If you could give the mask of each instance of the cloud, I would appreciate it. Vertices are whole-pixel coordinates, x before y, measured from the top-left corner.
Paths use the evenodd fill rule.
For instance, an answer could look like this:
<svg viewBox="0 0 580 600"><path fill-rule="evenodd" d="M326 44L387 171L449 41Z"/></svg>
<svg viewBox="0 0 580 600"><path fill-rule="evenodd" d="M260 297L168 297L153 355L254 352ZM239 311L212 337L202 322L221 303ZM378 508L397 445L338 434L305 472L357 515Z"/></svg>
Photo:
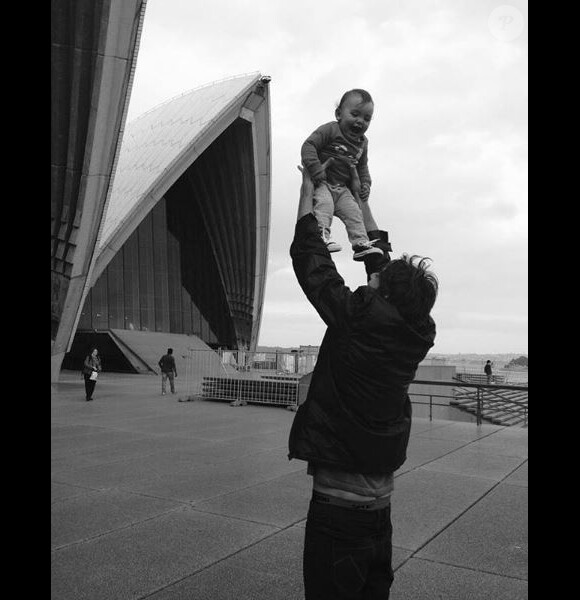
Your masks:
<svg viewBox="0 0 580 600"><path fill-rule="evenodd" d="M376 221L390 233L395 255L405 252L431 256L442 286L436 307L440 342L468 353L476 344L497 342L496 352L527 347L527 334L513 322L513 341L504 330L511 317L527 313L527 31L509 44L498 41L489 30L488 19L497 2L485 0L475 3L453 0L355 0L275 2L263 0L213 0L210 10L202 11L188 0L164 0L147 6L129 114L130 119L161 102L200 85L237 74L258 71L271 76L272 180L270 249L261 337L273 345L318 343L324 329L318 316L308 305L292 271L288 252L294 230L300 179L297 169L302 141L321 123L332 120L335 105L345 90L359 86L369 90L375 101L375 116L369 130L369 164L373 180L371 204ZM345 250L333 256L347 284L353 289L365 283L364 269L352 260L343 224L335 219L332 234ZM527 17L525 1L511 0L513 4Z"/></svg>

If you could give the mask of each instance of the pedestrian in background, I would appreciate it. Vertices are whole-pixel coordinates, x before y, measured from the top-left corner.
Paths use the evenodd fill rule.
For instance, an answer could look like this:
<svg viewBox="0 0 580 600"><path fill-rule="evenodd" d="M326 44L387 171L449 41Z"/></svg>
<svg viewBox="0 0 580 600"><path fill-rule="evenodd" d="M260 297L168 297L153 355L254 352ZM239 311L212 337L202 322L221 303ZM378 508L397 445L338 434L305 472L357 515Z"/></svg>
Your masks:
<svg viewBox="0 0 580 600"><path fill-rule="evenodd" d="M91 401L96 384L98 373L102 371L101 362L97 348L92 348L85 358L83 366L82 374L84 378L86 397L86 401Z"/></svg>
<svg viewBox="0 0 580 600"><path fill-rule="evenodd" d="M173 395L175 392L175 388L174 379L177 375L175 360L173 356L173 349L168 347L167 353L160 358L158 365L160 367L162 380L162 395L166 395L166 385L167 379L169 379L171 392Z"/></svg>
<svg viewBox="0 0 580 600"><path fill-rule="evenodd" d="M484 371L487 377L487 384L491 384L492 382L492 364L490 360L487 360L487 361L484 367Z"/></svg>

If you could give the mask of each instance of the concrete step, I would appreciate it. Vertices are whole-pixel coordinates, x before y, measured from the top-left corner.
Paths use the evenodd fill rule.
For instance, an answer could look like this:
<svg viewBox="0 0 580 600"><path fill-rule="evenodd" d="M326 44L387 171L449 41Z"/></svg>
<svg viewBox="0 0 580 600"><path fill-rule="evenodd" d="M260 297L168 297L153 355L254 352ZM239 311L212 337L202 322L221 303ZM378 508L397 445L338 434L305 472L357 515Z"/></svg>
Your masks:
<svg viewBox="0 0 580 600"><path fill-rule="evenodd" d="M150 368L153 373L159 374L158 362L161 356L165 354L168 348L173 348L178 376L184 377L186 373L186 359L190 349L207 350L209 355L213 353L217 360L217 354L199 338L191 335L156 332L146 332L133 330L113 329L112 333Z"/></svg>

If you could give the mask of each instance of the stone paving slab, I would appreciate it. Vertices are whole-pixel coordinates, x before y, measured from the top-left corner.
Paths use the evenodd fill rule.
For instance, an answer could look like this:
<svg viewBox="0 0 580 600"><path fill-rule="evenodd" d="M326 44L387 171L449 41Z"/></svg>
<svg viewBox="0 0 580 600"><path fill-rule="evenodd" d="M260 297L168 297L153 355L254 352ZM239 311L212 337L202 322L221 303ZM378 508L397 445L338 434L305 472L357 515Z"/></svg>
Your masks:
<svg viewBox="0 0 580 600"><path fill-rule="evenodd" d="M450 473L441 473L419 468L395 478L395 489L392 501L393 543L400 548L416 551L443 530L460 515L477 502L494 484L493 480L482 479Z"/></svg>
<svg viewBox="0 0 580 600"><path fill-rule="evenodd" d="M81 495L85 495L96 491L88 488L66 484L58 483L54 481L51 481L51 504L62 500L75 497Z"/></svg>
<svg viewBox="0 0 580 600"><path fill-rule="evenodd" d="M435 421L431 423L427 421L419 423L414 422L412 428L413 437L444 440L452 440L468 442L483 438L499 431L503 427L487 424L483 424L479 427L471 423L443 421Z"/></svg>
<svg viewBox="0 0 580 600"><path fill-rule="evenodd" d="M60 436L55 439L51 440L51 457L57 457L70 454L88 451L112 444L125 442L129 440L142 440L146 437L141 434L129 433L122 431L115 431L108 429L101 428L98 432L93 431L86 433L80 432L75 435Z"/></svg>
<svg viewBox="0 0 580 600"><path fill-rule="evenodd" d="M522 459L518 457L491 454L480 447L463 448L461 452L455 452L442 457L423 466L424 469L445 473L453 473L500 481L522 464Z"/></svg>
<svg viewBox="0 0 580 600"><path fill-rule="evenodd" d="M304 596L302 577L302 551L304 536L304 528L290 527L250 547L227 559L152 596L152 600L230 600L234 599L271 600L302 600Z"/></svg>
<svg viewBox="0 0 580 600"><path fill-rule="evenodd" d="M438 459L464 446L465 442L456 440L438 439L428 439L417 437L411 437L407 450L407 459L400 469L397 471L397 475L411 471L416 468Z"/></svg>
<svg viewBox="0 0 580 600"><path fill-rule="evenodd" d="M448 564L526 580L528 576L527 489L520 486L504 484L499 485L477 503L474 507L436 537L415 555L419 558L429 559Z"/></svg>
<svg viewBox="0 0 580 600"><path fill-rule="evenodd" d="M192 454L197 458L202 453L212 456L222 448L215 443L204 440L175 440L164 438L147 436L142 438L118 442L75 452L71 451L59 454L51 459L51 472L55 475L62 471L126 461L133 459L147 460L149 456L171 453L176 456L175 460L180 461L192 460Z"/></svg>
<svg viewBox="0 0 580 600"><path fill-rule="evenodd" d="M296 473L276 478L267 482L209 500L194 503L196 509L238 518L246 520L268 524L283 528L303 519L308 509L311 487L311 482L304 469Z"/></svg>
<svg viewBox="0 0 580 600"><path fill-rule="evenodd" d="M95 491L85 495L81 495L61 501L53 505L51 511L51 545L53 549L77 542L81 542L134 524L182 507L182 504L172 501L156 499L140 495L130 494L117 490Z"/></svg>
<svg viewBox="0 0 580 600"><path fill-rule="evenodd" d="M85 425L73 424L75 425L59 424L51 424L51 442L52 442L60 438L66 437L70 439L70 436L86 435L92 433L99 433L103 431L103 428L98 426Z"/></svg>
<svg viewBox="0 0 580 600"><path fill-rule="evenodd" d="M488 436L474 442L473 447L482 449L492 454L500 454L506 456L511 456L521 458L528 458L528 428L506 427L500 430L492 436Z"/></svg>
<svg viewBox="0 0 580 600"><path fill-rule="evenodd" d="M302 590L296 592L296 596L288 595L288 590L284 588L283 580L279 577L265 573L249 571L245 568L239 568L229 565L228 560L215 565L197 575L182 580L148 597L148 600L231 600L235 599L270 600L289 600L294 597L298 599L304 599Z"/></svg>
<svg viewBox="0 0 580 600"><path fill-rule="evenodd" d="M477 570L465 569L429 561L413 558L395 572L395 578L389 600L528 600L528 582L517 579L495 575Z"/></svg>
<svg viewBox="0 0 580 600"><path fill-rule="evenodd" d="M139 598L188 576L273 533L277 529L267 526L203 513L186 508L114 532L81 544L71 545L52 553L52 573L58 576L52 578L52 600L115 600Z"/></svg>
<svg viewBox="0 0 580 600"><path fill-rule="evenodd" d="M252 454L251 457L243 456L218 464L205 464L192 466L191 470L175 470L152 477L144 478L126 476L124 482L119 483L122 489L172 499L191 502L211 498L218 495L230 493L263 483L284 475L304 469L303 463L289 462L283 453L261 452Z"/></svg>
<svg viewBox="0 0 580 600"><path fill-rule="evenodd" d="M504 483L508 483L514 485L519 485L528 488L528 461L526 460L523 464L510 474L504 481Z"/></svg>
<svg viewBox="0 0 580 600"><path fill-rule="evenodd" d="M110 463L92 465L79 468L60 471L52 477L54 481L88 487L94 489L104 489L121 486L127 486L134 482L137 483L163 476L168 477L172 475L179 476L185 470L190 470L192 465L185 465L178 463L179 458L167 453L162 455L148 455L144 457L133 456L132 458Z"/></svg>

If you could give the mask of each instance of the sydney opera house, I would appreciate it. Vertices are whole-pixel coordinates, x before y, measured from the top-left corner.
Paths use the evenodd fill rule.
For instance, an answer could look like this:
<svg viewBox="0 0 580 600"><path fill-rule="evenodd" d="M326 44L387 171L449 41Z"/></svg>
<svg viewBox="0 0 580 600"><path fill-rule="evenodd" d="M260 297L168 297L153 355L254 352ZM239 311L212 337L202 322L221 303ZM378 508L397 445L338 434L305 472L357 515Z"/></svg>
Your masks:
<svg viewBox="0 0 580 600"><path fill-rule="evenodd" d="M144 2L62 2L53 2L52 45L52 158L51 319L52 379L56 380L61 367L74 368L89 345L97 345L106 353L111 370L150 371L166 347L256 349L265 287L270 213L270 122L269 79L256 72L211 83L166 101L125 125L125 120L144 12ZM54 14L59 4L75 8ZM74 84L84 78L86 86Z"/></svg>

